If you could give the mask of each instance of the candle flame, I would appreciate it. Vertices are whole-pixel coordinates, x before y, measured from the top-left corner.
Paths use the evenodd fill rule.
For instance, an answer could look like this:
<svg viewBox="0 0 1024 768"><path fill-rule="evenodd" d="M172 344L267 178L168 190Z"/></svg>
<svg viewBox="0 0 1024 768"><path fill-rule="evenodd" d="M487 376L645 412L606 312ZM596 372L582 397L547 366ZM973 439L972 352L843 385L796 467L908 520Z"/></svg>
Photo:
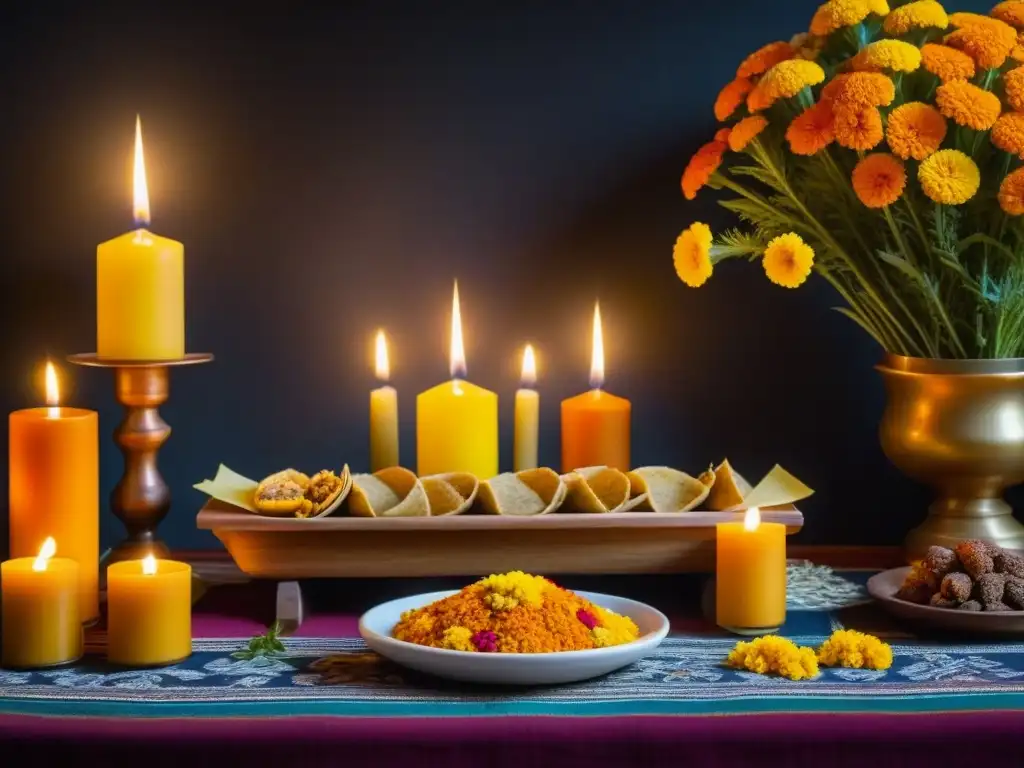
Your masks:
<svg viewBox="0 0 1024 768"><path fill-rule="evenodd" d="M390 370L386 338L383 330L378 330L376 337L375 348L375 367L376 377L383 382L387 382L390 375Z"/></svg>
<svg viewBox="0 0 1024 768"><path fill-rule="evenodd" d="M155 575L157 571L157 564L156 559L153 554L148 554L142 561L142 571L144 575Z"/></svg>
<svg viewBox="0 0 1024 768"><path fill-rule="evenodd" d="M53 537L48 537L42 545L38 556L33 563L32 570L38 572L46 571L48 561L56 554L56 544Z"/></svg>
<svg viewBox="0 0 1024 768"><path fill-rule="evenodd" d="M536 383L537 376L534 350L531 344L527 344L524 350L521 375L521 385L524 387L533 387Z"/></svg>
<svg viewBox="0 0 1024 768"><path fill-rule="evenodd" d="M47 361L45 368L45 395L48 408L47 414L48 418L57 418L59 415L59 403L60 399L59 390L59 384L55 366L51 361Z"/></svg>
<svg viewBox="0 0 1024 768"><path fill-rule="evenodd" d="M594 310L593 325L592 350L592 362L590 376L590 384L593 389L599 389L603 386L605 374L605 360L601 318L599 305L596 301Z"/></svg>
<svg viewBox="0 0 1024 768"><path fill-rule="evenodd" d="M759 508L755 506L746 510L744 518L744 529L748 531L755 531L759 528L760 522L760 513Z"/></svg>
<svg viewBox="0 0 1024 768"><path fill-rule="evenodd" d="M150 208L148 188L146 175L140 117L137 116L135 134L134 162L133 173L134 218L137 226L144 227L150 223Z"/></svg>
<svg viewBox="0 0 1024 768"><path fill-rule="evenodd" d="M455 280L453 296L450 356L450 375L455 379L466 377L466 363L462 330L462 326L458 286Z"/></svg>

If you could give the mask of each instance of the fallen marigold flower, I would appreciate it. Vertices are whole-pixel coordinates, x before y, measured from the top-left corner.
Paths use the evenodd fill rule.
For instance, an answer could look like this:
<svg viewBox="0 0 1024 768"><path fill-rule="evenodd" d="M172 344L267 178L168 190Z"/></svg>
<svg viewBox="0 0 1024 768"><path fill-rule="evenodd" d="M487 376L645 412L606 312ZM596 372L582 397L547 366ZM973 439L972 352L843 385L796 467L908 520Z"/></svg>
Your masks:
<svg viewBox="0 0 1024 768"><path fill-rule="evenodd" d="M837 666L878 670L885 670L891 668L893 656L891 647L874 636L852 630L842 629L834 632L817 651L817 659L823 666Z"/></svg>

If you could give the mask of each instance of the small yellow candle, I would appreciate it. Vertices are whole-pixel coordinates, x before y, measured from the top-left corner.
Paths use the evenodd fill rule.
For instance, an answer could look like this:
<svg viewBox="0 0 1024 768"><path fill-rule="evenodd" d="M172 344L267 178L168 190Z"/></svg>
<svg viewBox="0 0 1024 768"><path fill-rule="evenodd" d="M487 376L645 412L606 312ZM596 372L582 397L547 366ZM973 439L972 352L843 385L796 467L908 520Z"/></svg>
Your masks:
<svg viewBox="0 0 1024 768"><path fill-rule="evenodd" d="M539 394L534 388L536 381L536 364L533 346L528 344L524 349L521 379L521 386L517 391L515 397L514 430L514 472L536 468L538 464L539 398Z"/></svg>
<svg viewBox="0 0 1024 768"><path fill-rule="evenodd" d="M185 352L183 244L154 234L144 229L150 222L149 198L144 165L141 125L137 119L135 140L134 195L135 217L138 229L99 245L97 249L97 352L99 357L116 360L164 360L182 358Z"/></svg>
<svg viewBox="0 0 1024 768"><path fill-rule="evenodd" d="M141 667L170 665L186 658L191 654L191 569L188 564L169 560L158 560L151 555L141 560L117 562L107 568L108 610L108 660L120 665Z"/></svg>
<svg viewBox="0 0 1024 768"><path fill-rule="evenodd" d="M498 474L498 399L497 394L463 380L466 371L458 288L456 282L453 297L452 328L450 359L451 381L440 384L417 396L417 468L420 476L449 472L469 472L482 479L488 479Z"/></svg>
<svg viewBox="0 0 1024 768"><path fill-rule="evenodd" d="M393 387L388 385L390 371L386 339L383 330L377 332L375 350L375 365L377 378L382 382L382 386L371 391L370 402L370 448L371 472L399 465L399 441L397 392Z"/></svg>
<svg viewBox="0 0 1024 768"><path fill-rule="evenodd" d="M786 608L786 529L783 523L761 523L759 509L752 507L746 511L743 522L721 523L717 525L716 606L716 621L719 626L738 634L758 635L777 630L785 622Z"/></svg>
<svg viewBox="0 0 1024 768"><path fill-rule="evenodd" d="M54 538L46 538L37 557L24 557L0 563L0 584L2 592L2 666L6 668L42 668L75 661L82 656L83 638L78 583L79 567L77 562L67 558L55 558L56 546Z"/></svg>

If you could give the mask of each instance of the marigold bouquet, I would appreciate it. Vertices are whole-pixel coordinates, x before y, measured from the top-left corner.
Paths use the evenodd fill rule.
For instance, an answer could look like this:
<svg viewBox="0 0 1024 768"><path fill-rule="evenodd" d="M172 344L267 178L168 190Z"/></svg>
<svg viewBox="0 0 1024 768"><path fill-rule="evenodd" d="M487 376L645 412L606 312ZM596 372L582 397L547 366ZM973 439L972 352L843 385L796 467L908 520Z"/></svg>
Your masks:
<svg viewBox="0 0 1024 768"><path fill-rule="evenodd" d="M847 305L840 309L891 353L934 358L995 358L1024 356L1024 65L1024 0L1001 1L989 14L949 13L936 0L889 4L884 0L828 0L812 17L809 32L764 46L746 58L715 101L714 113L723 126L691 159L682 176L682 192L689 201L705 186L730 193L720 203L748 226L714 236L706 223L694 222L678 237L673 254L677 275L690 287L703 285L718 262L735 256L761 261L769 280L785 288L799 287L814 270L833 286Z"/></svg>

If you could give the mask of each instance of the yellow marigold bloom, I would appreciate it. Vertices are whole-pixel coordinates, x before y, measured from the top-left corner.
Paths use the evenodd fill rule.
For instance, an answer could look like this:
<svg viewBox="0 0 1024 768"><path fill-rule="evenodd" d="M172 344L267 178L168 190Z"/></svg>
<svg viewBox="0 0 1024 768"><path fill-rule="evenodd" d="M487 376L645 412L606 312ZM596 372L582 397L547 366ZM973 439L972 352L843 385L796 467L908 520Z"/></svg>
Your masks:
<svg viewBox="0 0 1024 768"><path fill-rule="evenodd" d="M1018 216L1024 214L1024 168L1020 168L1007 175L1001 183L998 195L998 199L1001 209L1009 215Z"/></svg>
<svg viewBox="0 0 1024 768"><path fill-rule="evenodd" d="M914 45L900 40L882 39L869 44L850 60L850 65L854 71L870 71L887 70L899 72L913 72L921 66L921 51Z"/></svg>
<svg viewBox="0 0 1024 768"><path fill-rule="evenodd" d="M945 37L945 43L970 55L981 69L1000 68L1017 44L1017 32L1013 27L996 19L980 16L975 20L962 21L957 30ZM955 25L954 18L957 14L953 14L949 20Z"/></svg>
<svg viewBox="0 0 1024 768"><path fill-rule="evenodd" d="M687 285L694 288L702 286L711 276L713 267L710 257L710 251L713 239L710 228L706 224L699 222L695 222L680 234L673 249L673 261L676 272L680 279Z"/></svg>
<svg viewBox="0 0 1024 768"><path fill-rule="evenodd" d="M808 108L790 123L787 129L785 137L788 142L793 153L799 155L813 155L825 148L835 140L835 119L830 102L821 102Z"/></svg>
<svg viewBox="0 0 1024 768"><path fill-rule="evenodd" d="M724 141L715 140L704 145L692 156L682 176L681 185L684 196L687 200L693 200L701 188L705 186L713 173L717 170L721 163L724 153L728 148L728 144Z"/></svg>
<svg viewBox="0 0 1024 768"><path fill-rule="evenodd" d="M837 115L855 113L869 107L889 106L895 97L895 87L892 81L887 75L876 72L855 72L836 76L822 89L821 100L831 102L834 111Z"/></svg>
<svg viewBox="0 0 1024 768"><path fill-rule="evenodd" d="M747 79L765 72L776 64L795 57L794 47L782 40L767 44L745 58L738 68L735 76L739 79Z"/></svg>
<svg viewBox="0 0 1024 768"><path fill-rule="evenodd" d="M872 12L884 15L888 12L888 7L884 0L830 0L819 7L810 24L810 32L815 35L826 36L841 28L855 25L861 22Z"/></svg>
<svg viewBox="0 0 1024 768"><path fill-rule="evenodd" d="M950 81L938 87L935 97L936 103L941 112L959 125L977 130L988 130L997 120L1001 111L1001 103L996 95L966 81Z"/></svg>
<svg viewBox="0 0 1024 768"><path fill-rule="evenodd" d="M869 208L880 208L890 205L901 197L906 184L906 173L902 162L888 153L876 153L867 156L860 160L852 172L852 185L860 201Z"/></svg>
<svg viewBox="0 0 1024 768"><path fill-rule="evenodd" d="M918 179L925 194L933 201L948 205L957 205L965 203L975 195L980 185L980 170L971 158L959 150L948 149L938 151L921 162L918 171Z"/></svg>
<svg viewBox="0 0 1024 768"><path fill-rule="evenodd" d="M782 287L793 288L799 287L808 277L812 269L815 255L813 249L803 241L801 237L795 233L788 233L774 238L769 243L764 253L763 264L767 276L774 283Z"/></svg>
<svg viewBox="0 0 1024 768"><path fill-rule="evenodd" d="M721 89L714 105L714 113L717 120L726 121L744 101L746 96L754 87L752 82L745 78L736 78Z"/></svg>
<svg viewBox="0 0 1024 768"><path fill-rule="evenodd" d="M995 18L1019 29L1024 27L1024 0L1006 0L997 4L991 11L991 15Z"/></svg>
<svg viewBox="0 0 1024 768"><path fill-rule="evenodd" d="M898 36L917 29L932 28L945 29L949 24L948 15L940 3L935 0L917 0L894 9L886 16L883 26L884 31L888 34Z"/></svg>
<svg viewBox="0 0 1024 768"><path fill-rule="evenodd" d="M731 150L735 152L741 151L768 126L768 120L760 115L753 115L742 119L733 127L728 137L728 143Z"/></svg>
<svg viewBox="0 0 1024 768"><path fill-rule="evenodd" d="M480 580L478 584L488 592L483 598L485 603L495 610L509 610L521 604L539 608L543 601L542 595L548 586L548 582L543 578L527 574L520 571L515 571L504 574L495 574Z"/></svg>
<svg viewBox="0 0 1024 768"><path fill-rule="evenodd" d="M773 673L794 680L803 680L815 677L819 671L816 657L813 649L797 646L787 638L771 635L757 638L749 642L739 641L728 656L724 665L734 668L747 670L760 674Z"/></svg>
<svg viewBox="0 0 1024 768"><path fill-rule="evenodd" d="M1007 100L1012 108L1019 111L1024 111L1024 67L1018 67L1009 71L1003 75L1003 83Z"/></svg>
<svg viewBox="0 0 1024 768"><path fill-rule="evenodd" d="M952 80L968 80L974 77L976 70L974 60L962 51L942 45L933 43L927 43L921 49L923 68L944 82L948 82Z"/></svg>
<svg viewBox="0 0 1024 768"><path fill-rule="evenodd" d="M595 605L594 612L600 623L599 627L592 628L591 633L596 645L600 647L619 645L634 641L639 633L637 625L629 618L604 609Z"/></svg>
<svg viewBox="0 0 1024 768"><path fill-rule="evenodd" d="M806 87L817 85L825 80L824 70L815 62L801 59L791 59L776 64L766 72L747 98L748 109L752 112L760 111L769 107L777 101L795 96Z"/></svg>
<svg viewBox="0 0 1024 768"><path fill-rule="evenodd" d="M990 140L996 147L1008 153L1024 158L1024 113L1011 112L1003 115L997 120L990 133Z"/></svg>
<svg viewBox="0 0 1024 768"><path fill-rule="evenodd" d="M476 650L471 641L472 633L468 628L461 626L453 626L444 630L443 641L444 647L451 650L470 652Z"/></svg>
<svg viewBox="0 0 1024 768"><path fill-rule="evenodd" d="M867 0L869 9L874 14L884 17L890 12L890 8L888 4L887 0Z"/></svg>
<svg viewBox="0 0 1024 768"><path fill-rule="evenodd" d="M889 669L892 664L893 656L891 647L874 636L851 630L837 630L822 644L817 653L817 659L822 665L881 670Z"/></svg>
<svg viewBox="0 0 1024 768"><path fill-rule="evenodd" d="M930 105L920 102L908 102L893 110L889 115L886 128L886 140L893 154L903 159L922 160L939 149L947 133L947 122L941 113Z"/></svg>
<svg viewBox="0 0 1024 768"><path fill-rule="evenodd" d="M836 112L835 117L835 134L837 143L845 148L861 151L873 149L883 140L884 134L881 114L877 108L868 107L855 112Z"/></svg>

